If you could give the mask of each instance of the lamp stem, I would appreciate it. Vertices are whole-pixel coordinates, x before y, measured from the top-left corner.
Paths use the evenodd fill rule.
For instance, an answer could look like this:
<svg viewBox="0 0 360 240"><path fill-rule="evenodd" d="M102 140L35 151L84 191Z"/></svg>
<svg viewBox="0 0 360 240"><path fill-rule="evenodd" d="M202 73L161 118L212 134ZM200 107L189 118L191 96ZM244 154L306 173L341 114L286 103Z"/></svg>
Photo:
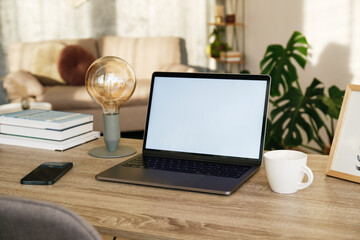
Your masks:
<svg viewBox="0 0 360 240"><path fill-rule="evenodd" d="M108 151L111 152L115 152L117 149L119 144L120 138L120 121L119 114L103 114L104 138L105 143Z"/></svg>

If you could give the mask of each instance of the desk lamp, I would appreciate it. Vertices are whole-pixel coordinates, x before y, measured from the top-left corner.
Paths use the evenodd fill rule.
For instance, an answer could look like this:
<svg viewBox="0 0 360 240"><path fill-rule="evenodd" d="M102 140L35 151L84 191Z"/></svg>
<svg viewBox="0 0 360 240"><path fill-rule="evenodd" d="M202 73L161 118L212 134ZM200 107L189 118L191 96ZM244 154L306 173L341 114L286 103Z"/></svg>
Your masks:
<svg viewBox="0 0 360 240"><path fill-rule="evenodd" d="M94 61L87 70L85 81L86 88L90 96L98 103L102 106L103 112L104 140L106 145L89 150L89 155L96 157L110 158L129 156L137 151L133 148L128 146L119 145L120 137L120 126L119 109L132 95L135 89L136 82L134 70L132 68L128 63L120 58L111 56L105 56Z"/></svg>

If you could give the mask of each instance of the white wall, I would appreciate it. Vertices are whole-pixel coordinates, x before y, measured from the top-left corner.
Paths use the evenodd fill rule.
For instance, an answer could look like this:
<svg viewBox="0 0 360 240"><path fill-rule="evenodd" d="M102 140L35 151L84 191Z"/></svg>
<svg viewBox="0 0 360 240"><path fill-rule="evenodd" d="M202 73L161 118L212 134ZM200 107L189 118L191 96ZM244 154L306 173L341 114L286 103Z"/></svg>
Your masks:
<svg viewBox="0 0 360 240"><path fill-rule="evenodd" d="M294 30L297 30L303 33L311 46L310 56L305 71L299 70L299 75L301 84L307 87L315 76L327 86L335 84L341 88L345 89L346 84L350 82L360 84L360 1L352 0L294 0L290 1L286 0L246 0L245 5L245 38L246 68L253 73L259 73L260 69L259 64L268 45L276 43L285 45Z"/></svg>

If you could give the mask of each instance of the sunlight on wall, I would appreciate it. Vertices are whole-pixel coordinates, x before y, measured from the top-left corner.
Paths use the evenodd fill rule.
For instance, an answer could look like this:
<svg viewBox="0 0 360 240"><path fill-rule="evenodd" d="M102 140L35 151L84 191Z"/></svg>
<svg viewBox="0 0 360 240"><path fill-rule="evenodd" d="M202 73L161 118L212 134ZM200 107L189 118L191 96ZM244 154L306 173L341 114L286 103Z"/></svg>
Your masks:
<svg viewBox="0 0 360 240"><path fill-rule="evenodd" d="M352 51L351 52L350 69L353 74L353 79L352 83L360 84L360 25L359 27L360 21L360 1L356 1L352 0L352 21L351 26L352 30L351 35L351 40L350 47Z"/></svg>
<svg viewBox="0 0 360 240"><path fill-rule="evenodd" d="M319 0L315 1L309 0L304 0L304 6L303 33L307 38L311 46L310 54L310 64L326 79L332 79L339 82L342 87L347 83L360 83L360 43L359 38L360 30L359 25L360 21L359 17L360 13L359 2L352 0ZM335 81L331 83L337 84Z"/></svg>
<svg viewBox="0 0 360 240"><path fill-rule="evenodd" d="M206 66L206 59L205 48L207 43L206 12L207 1L203 0L199 1L187 0L170 1L166 0L131 0L116 0L116 14L117 18L116 35L126 37L144 37L167 36L174 36L183 38L186 44L186 48L188 52L188 64L198 66Z"/></svg>

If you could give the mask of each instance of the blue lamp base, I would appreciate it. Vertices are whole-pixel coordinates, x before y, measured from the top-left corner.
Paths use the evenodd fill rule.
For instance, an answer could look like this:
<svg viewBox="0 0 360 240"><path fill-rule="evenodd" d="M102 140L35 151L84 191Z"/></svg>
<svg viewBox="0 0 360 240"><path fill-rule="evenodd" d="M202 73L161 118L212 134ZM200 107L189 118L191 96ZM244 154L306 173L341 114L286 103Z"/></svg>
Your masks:
<svg viewBox="0 0 360 240"><path fill-rule="evenodd" d="M122 157L129 156L136 153L136 149L134 148L133 147L120 145L121 146L118 146L117 150L113 152L109 152L106 146L97 147L90 150L89 150L88 154L94 157L105 158L118 158Z"/></svg>
<svg viewBox="0 0 360 240"><path fill-rule="evenodd" d="M136 153L136 149L132 147L128 146L119 145L120 139L120 119L119 114L103 114L104 130L104 141L106 146L97 147L93 149L89 150L88 154L94 157L105 158L118 158L128 156Z"/></svg>

